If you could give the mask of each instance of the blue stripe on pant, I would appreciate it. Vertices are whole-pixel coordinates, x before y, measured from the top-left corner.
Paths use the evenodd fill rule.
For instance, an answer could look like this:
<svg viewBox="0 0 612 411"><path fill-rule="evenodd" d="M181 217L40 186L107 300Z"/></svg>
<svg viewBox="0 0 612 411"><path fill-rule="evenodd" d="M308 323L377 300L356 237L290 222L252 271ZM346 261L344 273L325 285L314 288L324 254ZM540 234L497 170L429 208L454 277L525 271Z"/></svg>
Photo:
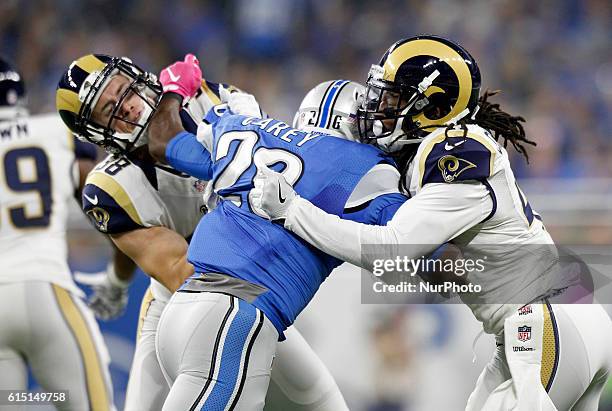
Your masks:
<svg viewBox="0 0 612 411"><path fill-rule="evenodd" d="M223 349L218 376L211 392L201 410L211 411L224 410L228 404L236 387L240 373L241 368L246 366L248 362L248 356L245 360L245 364L240 364L243 354L249 345L248 337L257 320L257 311L254 306L242 300L239 300L239 310L230 325L229 330L225 339ZM257 333L254 331L251 340L257 337Z"/></svg>

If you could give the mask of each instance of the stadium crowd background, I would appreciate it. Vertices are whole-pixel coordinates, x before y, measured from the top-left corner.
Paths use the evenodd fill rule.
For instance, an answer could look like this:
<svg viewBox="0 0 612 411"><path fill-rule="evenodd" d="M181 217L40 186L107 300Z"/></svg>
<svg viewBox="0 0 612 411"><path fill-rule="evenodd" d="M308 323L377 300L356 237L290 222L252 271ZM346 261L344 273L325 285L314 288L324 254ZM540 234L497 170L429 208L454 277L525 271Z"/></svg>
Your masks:
<svg viewBox="0 0 612 411"><path fill-rule="evenodd" d="M530 167L518 167L520 176L539 177L602 177L612 175L612 115L612 57L610 49L612 34L612 8L607 0L506 0L453 2L446 0L418 1L268 0L238 0L219 2L195 0L168 2L160 0L4 0L0 6L0 35L3 52L15 61L26 79L33 112L53 110L53 91L62 70L76 57L92 51L130 56L138 64L155 72L187 52L194 52L199 56L205 76L213 80L230 82L255 94L270 114L290 120L305 92L319 81L340 77L363 82L370 64L375 63L393 41L420 33L434 33L449 36L470 50L480 64L484 87L504 90L498 100L527 119L529 135L539 143L538 150L533 150Z"/></svg>
<svg viewBox="0 0 612 411"><path fill-rule="evenodd" d="M219 2L196 0L3 0L0 4L0 53L14 62L25 78L32 113L54 111L54 89L62 71L73 59L91 52L130 56L138 65L155 72L191 51L199 57L205 78L231 83L256 95L266 112L290 122L304 93L320 81L341 78L363 82L370 67L394 41L423 32L451 37L469 49L480 65L484 88L504 90L497 98L510 113L522 114L527 120L527 135L538 143L537 149L529 149L530 165L513 155L514 169L535 208L543 213L546 224L556 237L611 245L612 238L612 78L612 9L608 0L533 0L451 1L236 0ZM426 386L428 381L450 388L454 382L459 401L468 394L479 370L487 358L479 358L479 367L462 372L469 360L458 361L459 355L471 355L468 346L473 335L463 329L461 338L427 331L429 320L452 324L452 315L431 307L426 309L369 309L368 324L361 336L370 339L371 358L362 359L369 364L375 386L362 390L368 380L350 378L351 371L337 361L337 353L310 319L302 323L313 344L322 354L348 396L364 399L349 401L356 409L372 411L418 410L429 401L418 397L437 395L436 387ZM71 264L80 268L104 267L106 254L98 252L100 244L77 223L71 235ZM123 328L113 334L112 323L105 333L115 363L123 363L122 379L130 360L127 343L134 335ZM430 351L439 346L446 364L438 364L439 355L431 355L432 363L419 365L419 352L425 344ZM434 372L444 372L458 366L458 377L469 381L439 382L445 379ZM324 289L327 307L336 310L337 299ZM612 409L612 392L608 393L601 409ZM137 310L138 298L132 295L132 314ZM460 402L453 407L428 409L461 409ZM370 392L359 398L359 391Z"/></svg>

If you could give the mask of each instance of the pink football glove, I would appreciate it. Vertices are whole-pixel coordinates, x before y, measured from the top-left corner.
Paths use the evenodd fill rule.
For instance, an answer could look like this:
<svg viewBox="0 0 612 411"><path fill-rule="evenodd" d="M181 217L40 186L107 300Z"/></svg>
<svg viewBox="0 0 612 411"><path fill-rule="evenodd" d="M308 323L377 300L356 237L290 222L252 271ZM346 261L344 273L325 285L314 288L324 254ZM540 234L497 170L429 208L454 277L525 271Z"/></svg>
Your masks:
<svg viewBox="0 0 612 411"><path fill-rule="evenodd" d="M198 59L192 54L186 54L184 61L176 62L162 70L159 77L164 93L169 92L177 93L185 99L193 97L201 86L202 78L202 73L200 68Z"/></svg>

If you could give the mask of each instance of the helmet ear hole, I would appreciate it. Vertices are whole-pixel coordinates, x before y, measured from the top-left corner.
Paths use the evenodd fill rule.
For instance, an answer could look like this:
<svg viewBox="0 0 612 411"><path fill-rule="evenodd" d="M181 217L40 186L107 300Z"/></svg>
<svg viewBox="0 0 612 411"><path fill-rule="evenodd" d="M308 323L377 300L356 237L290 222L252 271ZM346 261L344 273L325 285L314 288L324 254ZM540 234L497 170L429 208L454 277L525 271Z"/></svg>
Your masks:
<svg viewBox="0 0 612 411"><path fill-rule="evenodd" d="M452 105L447 96L443 93L433 93L429 98L430 104L423 111L426 117L430 119L435 120L442 118L448 115L452 109Z"/></svg>

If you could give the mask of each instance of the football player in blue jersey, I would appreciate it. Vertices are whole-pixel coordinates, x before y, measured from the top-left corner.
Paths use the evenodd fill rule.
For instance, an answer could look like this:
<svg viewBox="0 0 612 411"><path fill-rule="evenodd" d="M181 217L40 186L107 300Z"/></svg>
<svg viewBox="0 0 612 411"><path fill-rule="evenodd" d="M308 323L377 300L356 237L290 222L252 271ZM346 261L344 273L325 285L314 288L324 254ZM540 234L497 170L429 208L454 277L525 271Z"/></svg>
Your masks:
<svg viewBox="0 0 612 411"><path fill-rule="evenodd" d="M182 100L192 94L188 81L193 72L188 62L178 62L166 69L167 90L150 125L149 134L149 149L153 157L179 170L209 181L222 200L215 210L204 216L198 225L188 251L188 259L197 272L173 297L161 318L158 333L158 357L173 385L163 409L244 410L259 410L263 408L276 342L314 295L321 284L340 261L311 247L279 226L255 215L248 195L258 168L269 166L281 172L293 185L298 192L331 213L370 224L385 224L407 197L398 192L399 174L390 158L374 147L337 138L332 131L337 120L332 114L339 95L348 88L356 91L361 87L347 81L334 81L325 85L311 124L318 128L298 130L281 121L261 117L256 107L245 115L233 114L233 104L216 106L208 112L196 135L184 130L179 115ZM280 202L287 199L280 192Z"/></svg>
<svg viewBox="0 0 612 411"><path fill-rule="evenodd" d="M251 205L319 249L342 260L371 269L376 258L383 256L419 259L447 241L459 246L466 259L488 259L485 270L470 270L466 279L483 288L481 293L462 293L461 297L482 324L485 332L495 335L497 346L494 357L483 371L467 404L467 410L519 409L524 410L597 410L600 395L612 368L612 322L600 305L551 304L549 298L560 296L574 282L568 270L559 269L559 255L540 217L532 208L515 180L505 147L509 143L524 154L527 140L519 117L511 116L489 101L490 93L480 94L480 73L475 60L465 49L454 42L437 36L419 36L394 43L369 73L365 98L358 112L360 138L396 155L403 174L403 186L412 196L386 225L366 225L333 215L296 189L279 173L262 168L254 190L250 193ZM362 253L363 244L378 248L379 252Z"/></svg>
<svg viewBox="0 0 612 411"><path fill-rule="evenodd" d="M191 267L185 260L187 241L204 211L214 208L214 200L206 194L206 182L154 162L148 155L146 144L148 122L158 103L161 86L154 75L141 69L128 59L91 53L75 60L63 74L57 89L57 108L67 126L79 137L104 148L112 153L87 176L83 194L83 209L100 232L106 234L146 272L156 277L143 299L136 346L126 397L126 411L161 410L169 388L157 361L154 344L159 317L172 293L192 271ZM271 379L286 397L278 400L300 404L300 409L318 411L341 411L348 409L332 376L295 327L287 330L287 340L279 345ZM204 80L194 83L195 96L181 109L182 126L195 133L197 128L194 119L201 119L208 109L228 98L235 108L250 101L249 96L241 93L228 94L234 87ZM97 307L105 313L116 312L116 299L112 296L122 292L125 286L116 282L125 278L123 271L108 270L112 279L99 286L96 295Z"/></svg>

